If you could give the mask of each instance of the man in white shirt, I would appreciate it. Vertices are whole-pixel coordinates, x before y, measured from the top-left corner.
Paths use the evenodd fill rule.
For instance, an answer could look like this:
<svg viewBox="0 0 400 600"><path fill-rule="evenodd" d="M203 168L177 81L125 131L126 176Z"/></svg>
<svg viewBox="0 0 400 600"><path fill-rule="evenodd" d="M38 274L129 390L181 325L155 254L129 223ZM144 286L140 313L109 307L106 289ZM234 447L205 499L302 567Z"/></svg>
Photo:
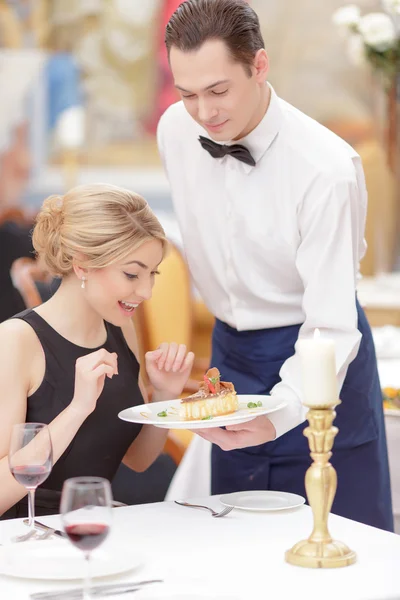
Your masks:
<svg viewBox="0 0 400 600"><path fill-rule="evenodd" d="M304 494L304 475L310 461L307 441L303 435L305 413L302 403L301 374L295 344L298 338L310 337L316 328L336 343L337 372L341 401L335 423L339 428L332 461L338 473L338 488L332 512L385 529L393 529L389 477L381 393L372 338L366 318L355 297L359 263L365 252L364 232L367 198L360 157L344 141L278 97L267 81L268 62L257 15L244 0L186 0L175 12L166 27L166 42L174 82L183 99L166 110L158 126L158 144L169 181L187 258L195 284L216 319L213 335L212 366L218 367L225 381L233 381L239 394L270 394L287 402L285 409L242 425L202 430L199 434L214 443L212 453L212 493L222 493L251 489L270 489Z"/></svg>

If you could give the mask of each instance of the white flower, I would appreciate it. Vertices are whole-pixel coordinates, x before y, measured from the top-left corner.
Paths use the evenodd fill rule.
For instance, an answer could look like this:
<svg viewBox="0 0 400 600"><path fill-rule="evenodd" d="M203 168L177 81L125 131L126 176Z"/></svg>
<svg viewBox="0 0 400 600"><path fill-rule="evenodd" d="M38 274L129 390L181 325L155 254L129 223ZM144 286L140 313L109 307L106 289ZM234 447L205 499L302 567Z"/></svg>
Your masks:
<svg viewBox="0 0 400 600"><path fill-rule="evenodd" d="M143 58L149 50L149 40L144 37L142 39L138 39L121 28L114 27L116 28L108 28L105 35L106 40L111 50L119 57L127 61L136 62Z"/></svg>
<svg viewBox="0 0 400 600"><path fill-rule="evenodd" d="M350 61L354 66L359 67L364 67L367 63L364 40L361 35L355 34L350 37L348 41L348 45L347 50Z"/></svg>
<svg viewBox="0 0 400 600"><path fill-rule="evenodd" d="M121 18L130 25L142 27L149 25L154 18L155 20L159 6L159 0L112 0Z"/></svg>
<svg viewBox="0 0 400 600"><path fill-rule="evenodd" d="M101 0L80 0L79 4L80 14L82 16L97 15L101 13L102 8L101 4Z"/></svg>
<svg viewBox="0 0 400 600"><path fill-rule="evenodd" d="M390 13L396 14L400 15L400 0L382 0L383 7Z"/></svg>
<svg viewBox="0 0 400 600"><path fill-rule="evenodd" d="M333 23L337 26L342 30L349 29L353 29L357 27L360 20L360 9L357 5L353 4L349 4L338 9L333 13L332 17Z"/></svg>
<svg viewBox="0 0 400 600"><path fill-rule="evenodd" d="M396 33L393 21L387 14L381 13L371 13L362 17L358 26L359 32L363 37L365 43L372 48L379 51L384 51L392 47L396 39Z"/></svg>

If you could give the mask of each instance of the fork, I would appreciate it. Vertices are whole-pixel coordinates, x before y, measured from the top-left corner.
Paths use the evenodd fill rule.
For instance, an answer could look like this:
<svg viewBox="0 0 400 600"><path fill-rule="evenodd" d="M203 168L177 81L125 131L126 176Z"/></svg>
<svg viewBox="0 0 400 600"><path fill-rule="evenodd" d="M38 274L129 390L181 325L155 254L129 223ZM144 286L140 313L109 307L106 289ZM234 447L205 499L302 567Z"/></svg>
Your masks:
<svg viewBox="0 0 400 600"><path fill-rule="evenodd" d="M49 535L47 537L54 535L58 537L67 538L67 534L62 531L49 526L35 519L34 522L36 531L37 530L44 530L45 532L49 532ZM24 519L24 524L29 525L29 521L28 519Z"/></svg>
<svg viewBox="0 0 400 600"><path fill-rule="evenodd" d="M39 541L48 539L52 535L53 531L47 531L42 534L41 534L36 530L34 530L27 533L13 538L14 543L15 542L22 542L27 541L32 539Z"/></svg>
<svg viewBox="0 0 400 600"><path fill-rule="evenodd" d="M224 516L230 513L233 509L233 507L226 507L220 511L218 512L207 506L188 503L189 502L179 501L175 500L174 502L179 505L194 508L204 509L209 511L214 518L219 518Z"/></svg>

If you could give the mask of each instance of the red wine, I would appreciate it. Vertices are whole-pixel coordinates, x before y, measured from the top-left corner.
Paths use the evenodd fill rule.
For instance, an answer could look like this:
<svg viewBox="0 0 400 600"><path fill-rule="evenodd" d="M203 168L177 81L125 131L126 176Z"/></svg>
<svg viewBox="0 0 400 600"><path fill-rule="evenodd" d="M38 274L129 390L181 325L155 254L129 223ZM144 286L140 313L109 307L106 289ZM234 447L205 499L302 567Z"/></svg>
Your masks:
<svg viewBox="0 0 400 600"><path fill-rule="evenodd" d="M67 525L65 530L71 542L77 546L80 549L84 551L91 551L102 543L106 537L109 531L109 526L105 524L87 523L81 523L83 524Z"/></svg>
<svg viewBox="0 0 400 600"><path fill-rule="evenodd" d="M14 477L17 481L19 483L28 489L33 489L35 488L46 480L50 473L50 467L46 465L22 465L20 466L11 467L11 472Z"/></svg>

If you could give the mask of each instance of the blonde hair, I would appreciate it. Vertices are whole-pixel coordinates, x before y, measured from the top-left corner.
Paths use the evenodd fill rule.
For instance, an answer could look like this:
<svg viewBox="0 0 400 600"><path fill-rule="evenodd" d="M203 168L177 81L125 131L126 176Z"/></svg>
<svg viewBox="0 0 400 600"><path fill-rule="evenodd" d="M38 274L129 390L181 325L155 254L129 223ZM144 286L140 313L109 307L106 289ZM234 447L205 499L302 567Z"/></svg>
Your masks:
<svg viewBox="0 0 400 600"><path fill-rule="evenodd" d="M38 255L45 263L49 271L54 275L61 277L72 273L74 261L83 268L103 268L124 259L127 255L145 242L156 239L161 241L164 256L167 249L167 242L163 228L145 200L140 195L119 187L104 184L78 185L63 196L51 196L45 200L37 217L33 233L33 245Z"/></svg>

